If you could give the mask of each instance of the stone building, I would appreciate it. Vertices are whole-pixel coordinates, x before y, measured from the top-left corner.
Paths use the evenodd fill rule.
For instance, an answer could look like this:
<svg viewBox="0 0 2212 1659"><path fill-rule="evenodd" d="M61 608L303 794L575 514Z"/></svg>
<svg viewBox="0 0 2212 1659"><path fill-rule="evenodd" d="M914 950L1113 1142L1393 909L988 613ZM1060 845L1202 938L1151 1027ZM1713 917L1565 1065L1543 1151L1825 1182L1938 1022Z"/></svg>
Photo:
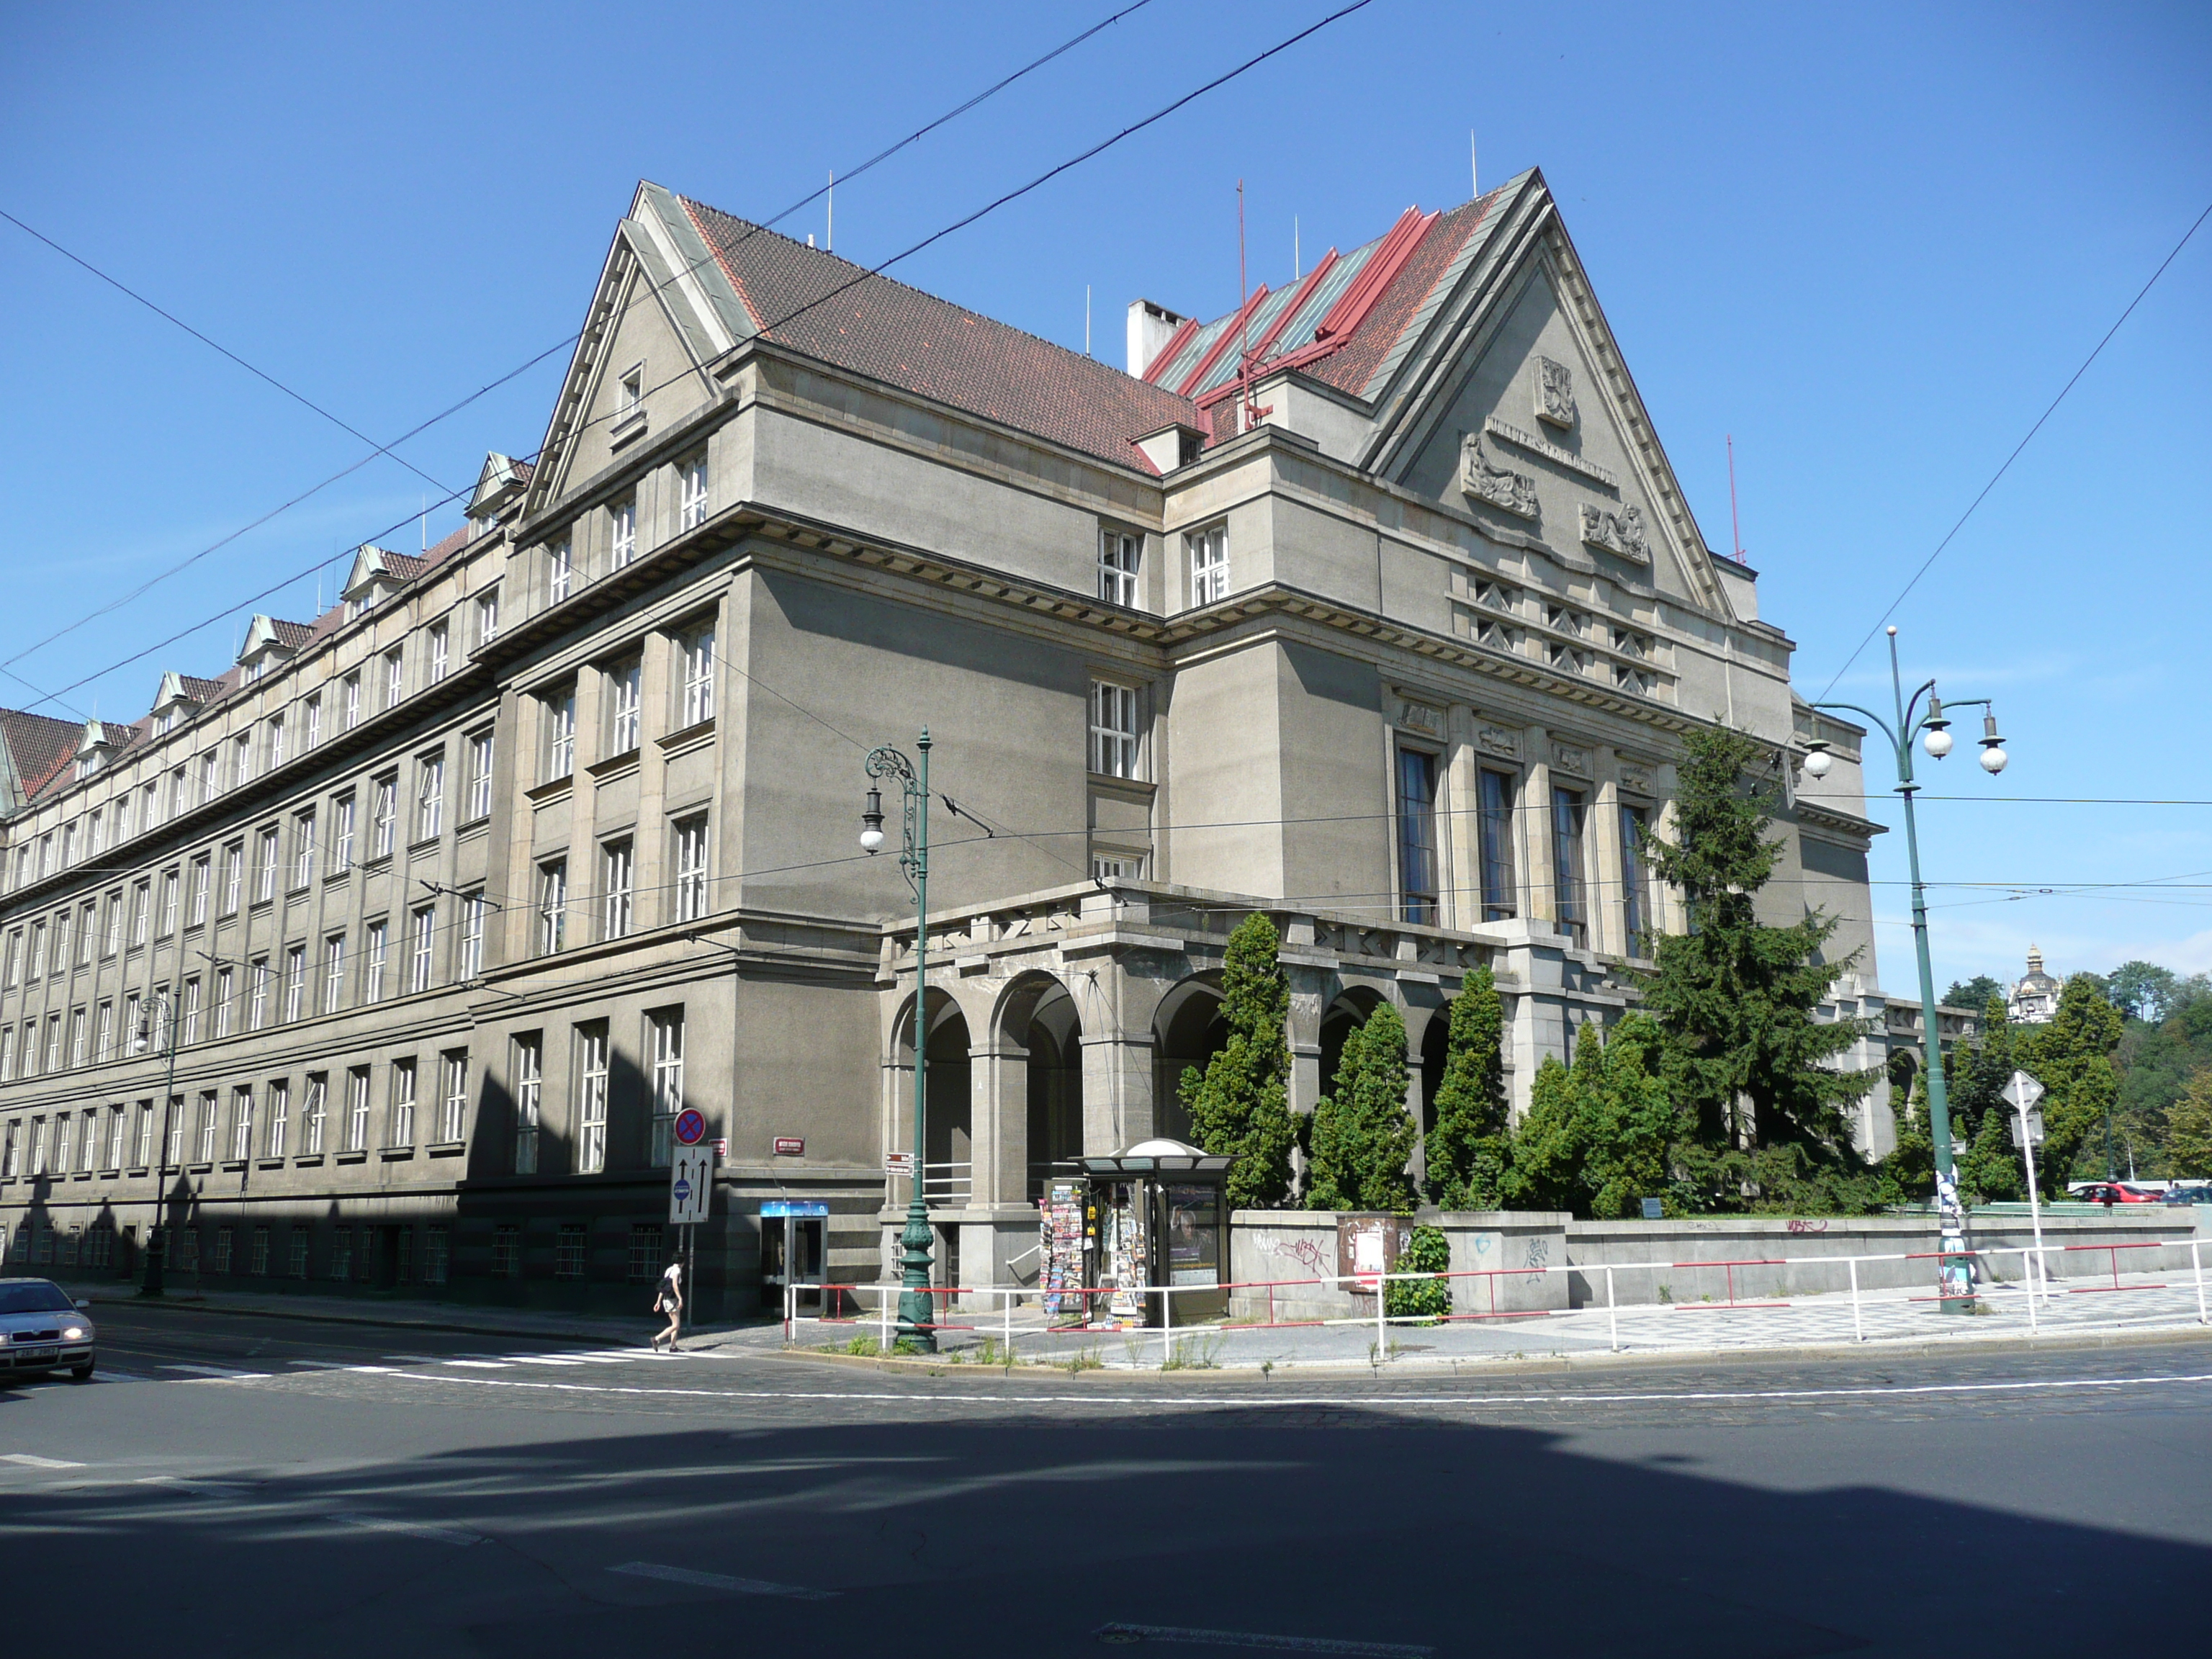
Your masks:
<svg viewBox="0 0 2212 1659"><path fill-rule="evenodd" d="M1036 1191L1054 1164L1182 1128L1174 1079L1212 1051L1226 933L1254 908L1276 917L1293 987L1294 1105L1310 1109L1350 1025L1383 999L1404 1010L1427 1108L1450 995L1482 963L1504 990L1513 1097L1583 1022L1619 1013L1649 934L1683 919L1638 856L1638 829L1665 829L1683 735L1722 721L1759 739L1784 796L1772 920L1824 908L1856 963L1837 1013L1872 1022L1864 1063L1884 1059L1887 1001L1875 986L1856 729L1810 713L1790 690L1790 639L1759 613L1755 573L1705 544L1542 177L1532 173L1448 212L1407 211L1382 235L1202 325L1151 301L1131 307L1125 373L647 184L617 226L535 465L490 456L462 528L418 558L363 547L337 608L304 623L256 617L236 663L212 679L164 674L148 717L127 726L0 717L8 813L0 848L0 1215L35 1271L115 1265L166 1206L173 1277L244 1275L318 1286L436 1284L477 1298L629 1304L663 1259L672 1122L690 1104L726 1145L697 1256L706 1313L759 1305L767 1201L818 1202L836 1277L875 1279L908 1194L885 1159L905 1145L916 1024L930 1058L929 1184L947 1282L989 1283L1033 1272ZM932 980L917 1023L910 897L896 864L855 846L867 750L933 734ZM1795 763L1816 735L1838 762L1816 785ZM1883 1151L1888 1115L1875 1102L1861 1140Z"/></svg>
<svg viewBox="0 0 2212 1659"><path fill-rule="evenodd" d="M2014 1024L2046 1024L2054 1018L2063 988L2063 981L2045 971L2044 958L2039 946L2031 945L2027 957L2027 970L2022 978L2008 989L2006 1000L2007 1019Z"/></svg>

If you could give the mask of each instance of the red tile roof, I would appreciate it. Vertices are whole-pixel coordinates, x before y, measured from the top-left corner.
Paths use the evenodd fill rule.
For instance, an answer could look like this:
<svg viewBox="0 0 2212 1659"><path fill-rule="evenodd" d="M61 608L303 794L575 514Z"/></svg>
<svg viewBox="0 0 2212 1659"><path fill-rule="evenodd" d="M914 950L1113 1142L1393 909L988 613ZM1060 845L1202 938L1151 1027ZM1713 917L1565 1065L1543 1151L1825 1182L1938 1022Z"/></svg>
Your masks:
<svg viewBox="0 0 2212 1659"><path fill-rule="evenodd" d="M0 709L0 741L6 744L10 762L26 799L34 795L51 778L70 763L83 730L82 724L23 711Z"/></svg>
<svg viewBox="0 0 2212 1659"><path fill-rule="evenodd" d="M778 344L1139 471L1153 471L1134 442L1173 423L1200 424L1191 402L1114 368L707 206L678 198L765 337Z"/></svg>

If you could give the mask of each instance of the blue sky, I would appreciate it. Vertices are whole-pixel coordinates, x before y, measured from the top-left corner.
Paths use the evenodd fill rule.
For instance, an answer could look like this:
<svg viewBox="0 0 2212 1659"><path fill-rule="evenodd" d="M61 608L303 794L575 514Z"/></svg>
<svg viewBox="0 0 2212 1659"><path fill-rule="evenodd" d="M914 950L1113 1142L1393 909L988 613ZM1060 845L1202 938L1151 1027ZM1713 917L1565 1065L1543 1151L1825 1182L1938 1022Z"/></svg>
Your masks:
<svg viewBox="0 0 2212 1659"><path fill-rule="evenodd" d="M1742 532L1767 614L1797 640L1800 687L1815 696L2212 196L2212 13L2200 4L1803 7L1375 4L898 270L902 278L1079 349L1088 285L1099 355L1118 356L1123 307L1139 295L1209 315L1237 300L1236 180L1244 179L1255 280L1288 275L1295 215L1307 257L1377 234L1403 207L1464 199L1474 127L1486 182L1542 166L1710 541L1730 539L1725 434L1735 434ZM0 204L380 441L412 427L557 342L577 325L617 218L641 175L749 217L769 215L1116 7L1115 3L744 7L434 5L8 8L0 20ZM1932 775L1922 831L1929 879L2019 884L2022 897L1943 888L1933 912L1938 978L2014 973L2031 939L2062 972L2138 957L2212 969L2212 807L2033 805L2016 797L2212 799L2195 714L2211 599L2212 225L2191 244L1897 615L1908 668L1956 696L1996 696L2014 763L1993 783L1961 751ZM0 496L9 507L4 659L358 461L364 447L2 222L0 342L13 395L0 402ZM872 264L1334 9L1330 2L1158 0L836 195L837 251ZM53 691L211 618L194 634L68 692L70 708L135 717L164 666L217 672L252 609L295 615L362 539L408 548L428 483L380 458L7 671ZM534 449L564 356L560 353L401 448L444 486L467 485L487 448ZM1876 913L1905 915L1901 836L1878 845ZM1843 673L1837 696L1886 696L1887 672L1872 650ZM1894 924L1880 934L1884 984L1911 989L1908 939ZM783 228L824 231L818 204Z"/></svg>

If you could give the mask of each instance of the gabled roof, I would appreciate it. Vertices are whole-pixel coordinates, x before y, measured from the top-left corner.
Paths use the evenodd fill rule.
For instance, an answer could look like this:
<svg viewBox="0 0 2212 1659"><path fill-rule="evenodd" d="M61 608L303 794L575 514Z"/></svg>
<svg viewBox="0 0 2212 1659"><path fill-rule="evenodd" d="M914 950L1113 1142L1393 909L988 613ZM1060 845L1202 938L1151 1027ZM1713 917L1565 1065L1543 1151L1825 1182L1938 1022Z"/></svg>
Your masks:
<svg viewBox="0 0 2212 1659"><path fill-rule="evenodd" d="M288 621L258 613L252 617L236 659L242 663L272 647L295 653L314 636L313 624Z"/></svg>
<svg viewBox="0 0 2212 1659"><path fill-rule="evenodd" d="M488 453L466 511L471 519L492 519L526 488L534 470L531 463L519 460L498 452Z"/></svg>
<svg viewBox="0 0 2212 1659"><path fill-rule="evenodd" d="M23 711L0 709L0 811L12 811L21 807L53 776L71 763L82 728L76 722Z"/></svg>
<svg viewBox="0 0 2212 1659"><path fill-rule="evenodd" d="M412 580L428 568L427 560L365 544L357 550L347 580L340 592L346 599L355 598L358 592L380 581L395 585Z"/></svg>

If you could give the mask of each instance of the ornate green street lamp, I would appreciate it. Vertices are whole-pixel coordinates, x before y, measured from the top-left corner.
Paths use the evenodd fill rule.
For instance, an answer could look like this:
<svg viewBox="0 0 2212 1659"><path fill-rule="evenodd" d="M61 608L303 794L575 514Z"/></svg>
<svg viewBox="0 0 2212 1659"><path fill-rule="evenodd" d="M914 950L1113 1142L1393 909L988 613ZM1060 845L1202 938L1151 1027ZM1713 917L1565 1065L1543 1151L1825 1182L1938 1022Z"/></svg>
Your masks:
<svg viewBox="0 0 2212 1659"><path fill-rule="evenodd" d="M1898 781L1895 790L1902 796L1911 878L1912 917L1921 996L1931 1139L1933 1143L1940 1237L1938 1280L1940 1305L1947 1313L1971 1314L1974 1301L1972 1261L1967 1245L1964 1212L1958 1195L1936 1005L1930 963L1923 886L1918 859L1914 811L1913 738L1917 735L1928 756L1940 762L1954 747L1945 703L1935 695L1934 678L1918 687L1908 702L1902 691L1896 643L1897 628L1888 627L1896 726L1869 710L1844 702L1816 702L1814 708L1846 710L1870 720L1892 743ZM2002 771L2008 761L1989 699L1954 700L1950 707L1982 707L1985 714L1980 764L1992 776ZM1826 775L1833 763L1826 740L1811 740L1803 769L1815 780Z"/></svg>
<svg viewBox="0 0 2212 1659"><path fill-rule="evenodd" d="M928 759L932 739L925 727L917 740L918 764L894 747L880 747L869 753L865 768L871 780L894 779L903 795L902 869L915 893L917 908L915 989L913 1030L914 1058L913 1140L910 1204L901 1236L902 1273L897 1324L898 1338L927 1352L935 1351L935 1319L930 1288L933 1235L926 1198L925 1119L927 1012L926 1007ZM866 793L860 844L872 856L884 845L882 792L873 782Z"/></svg>

